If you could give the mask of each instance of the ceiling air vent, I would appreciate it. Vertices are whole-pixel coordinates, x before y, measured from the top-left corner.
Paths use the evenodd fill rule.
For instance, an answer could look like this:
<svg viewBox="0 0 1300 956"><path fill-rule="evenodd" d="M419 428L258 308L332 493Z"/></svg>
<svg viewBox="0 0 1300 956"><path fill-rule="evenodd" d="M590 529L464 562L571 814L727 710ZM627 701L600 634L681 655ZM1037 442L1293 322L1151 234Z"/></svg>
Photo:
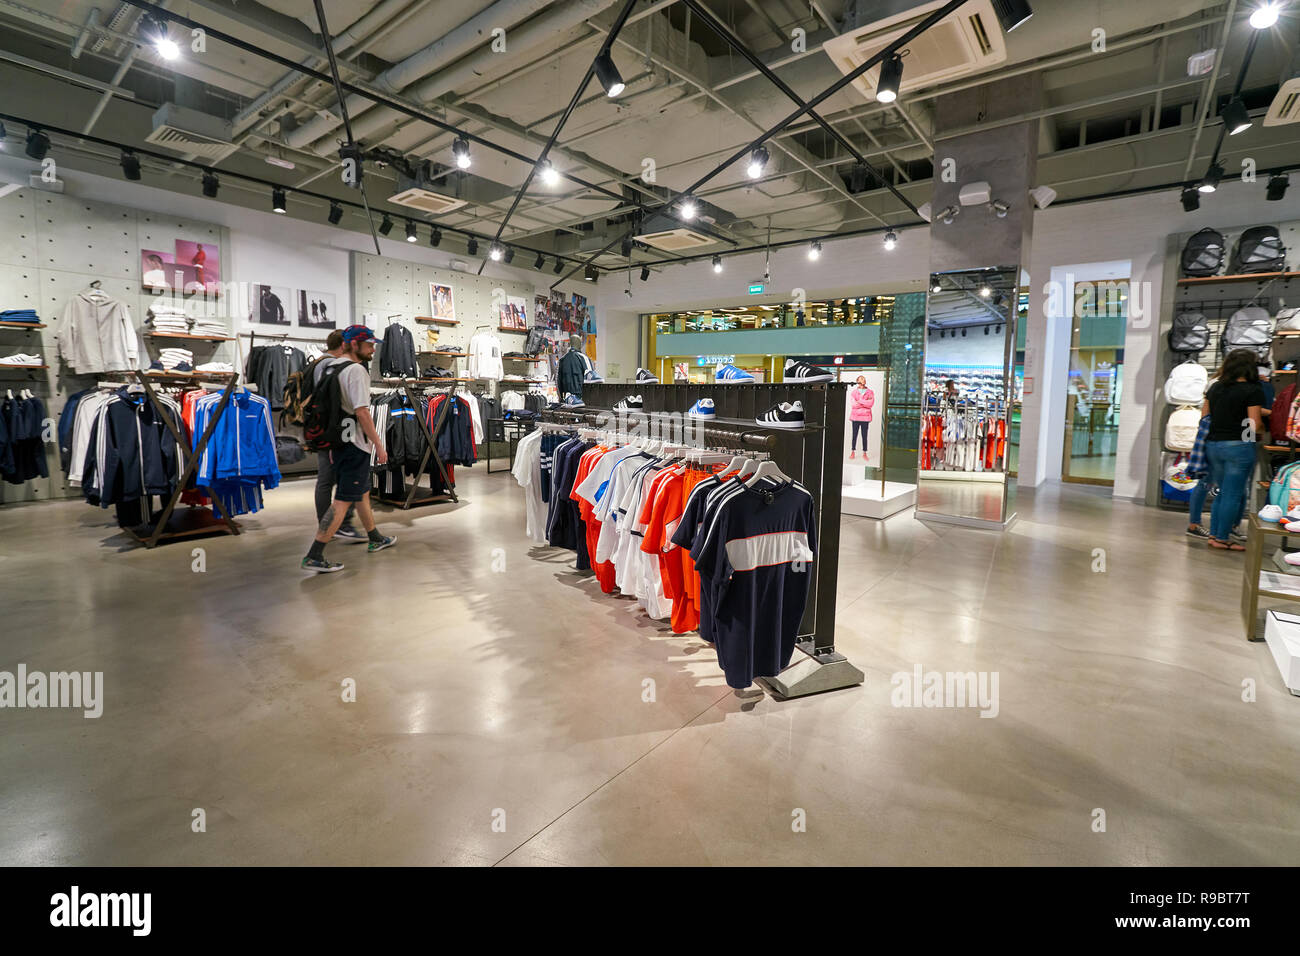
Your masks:
<svg viewBox="0 0 1300 956"><path fill-rule="evenodd" d="M1289 67L1284 75L1288 77L1281 85L1270 105L1263 123L1264 126L1282 125L1300 122L1300 48L1297 48Z"/></svg>
<svg viewBox="0 0 1300 956"><path fill-rule="evenodd" d="M906 45L900 94L916 89L929 87L982 72L1006 60L1005 42L990 0L971 0ZM944 5L943 0L919 4L902 13L864 24L824 43L823 48L841 73L849 74L927 16ZM878 64L851 83L866 99L874 101L880 71Z"/></svg>
<svg viewBox="0 0 1300 956"><path fill-rule="evenodd" d="M437 193L425 187L414 186L401 191L388 198L390 202L435 215L447 213L466 205L468 201Z"/></svg>
<svg viewBox="0 0 1300 956"><path fill-rule="evenodd" d="M153 114L153 131L145 138L145 142L177 152L201 157L213 163L225 158L239 149L238 145L232 142L232 128L230 123L218 117L172 103L166 103Z"/></svg>
<svg viewBox="0 0 1300 956"><path fill-rule="evenodd" d="M636 240L642 243L667 252L676 252L694 249L704 246L713 244L715 240L706 235L684 228L676 228L635 236Z"/></svg>

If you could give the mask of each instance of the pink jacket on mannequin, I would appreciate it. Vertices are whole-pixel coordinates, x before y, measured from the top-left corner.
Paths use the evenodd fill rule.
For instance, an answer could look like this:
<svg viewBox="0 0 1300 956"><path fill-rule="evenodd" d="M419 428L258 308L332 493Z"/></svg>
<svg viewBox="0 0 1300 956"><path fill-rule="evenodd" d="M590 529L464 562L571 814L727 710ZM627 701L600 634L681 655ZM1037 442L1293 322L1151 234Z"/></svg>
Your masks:
<svg viewBox="0 0 1300 956"><path fill-rule="evenodd" d="M855 385L850 391L851 404L850 415L850 421L872 422L872 412L874 404L874 394L869 387Z"/></svg>

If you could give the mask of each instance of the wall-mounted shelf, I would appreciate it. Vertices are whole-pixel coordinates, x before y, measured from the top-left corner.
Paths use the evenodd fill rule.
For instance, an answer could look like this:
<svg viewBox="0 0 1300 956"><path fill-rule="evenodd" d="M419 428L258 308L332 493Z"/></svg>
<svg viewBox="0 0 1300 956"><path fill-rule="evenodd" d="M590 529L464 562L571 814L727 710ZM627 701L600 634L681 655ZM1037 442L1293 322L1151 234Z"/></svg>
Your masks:
<svg viewBox="0 0 1300 956"><path fill-rule="evenodd" d="M11 369L24 370L36 370L47 369L50 367L46 364L28 365L23 365L8 363L0 363L0 371Z"/></svg>
<svg viewBox="0 0 1300 956"><path fill-rule="evenodd" d="M232 341L236 339L232 336L211 336L182 333L164 333L150 332L145 334L145 337L150 338L182 339L189 340L198 340L214 342Z"/></svg>
<svg viewBox="0 0 1300 956"><path fill-rule="evenodd" d="M1186 277L1178 280L1178 285L1192 285L1210 283L1263 281L1280 278L1285 279L1300 277L1300 272L1272 272L1268 273L1240 274L1236 275L1221 275L1201 277Z"/></svg>
<svg viewBox="0 0 1300 956"><path fill-rule="evenodd" d="M515 334L527 334L528 329L520 329L510 328L502 326L498 326L498 331Z"/></svg>
<svg viewBox="0 0 1300 956"><path fill-rule="evenodd" d="M458 357L466 357L465 353L461 352L439 351L431 351L419 352L418 355L440 355Z"/></svg>
<svg viewBox="0 0 1300 956"><path fill-rule="evenodd" d="M423 316L417 316L413 318L417 323L430 324L449 326L455 326L461 324L458 320L454 320Z"/></svg>
<svg viewBox="0 0 1300 956"><path fill-rule="evenodd" d="M0 321L0 328L11 329L36 329L47 328L46 324L42 323Z"/></svg>

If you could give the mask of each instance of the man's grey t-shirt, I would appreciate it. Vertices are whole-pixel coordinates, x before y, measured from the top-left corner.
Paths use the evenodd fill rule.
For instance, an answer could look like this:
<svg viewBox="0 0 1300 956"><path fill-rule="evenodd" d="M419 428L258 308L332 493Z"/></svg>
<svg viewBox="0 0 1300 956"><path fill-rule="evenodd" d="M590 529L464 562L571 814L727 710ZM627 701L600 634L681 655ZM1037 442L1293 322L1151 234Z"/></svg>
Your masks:
<svg viewBox="0 0 1300 956"><path fill-rule="evenodd" d="M328 358L320 362L313 370L314 386L319 385L325 371L329 367L342 363L348 366L340 370L339 377L343 412L353 415L358 408L368 409L370 380L368 371L364 365L345 356L334 358ZM358 422L353 434L352 443L361 450L369 454L373 451L373 446L366 438Z"/></svg>

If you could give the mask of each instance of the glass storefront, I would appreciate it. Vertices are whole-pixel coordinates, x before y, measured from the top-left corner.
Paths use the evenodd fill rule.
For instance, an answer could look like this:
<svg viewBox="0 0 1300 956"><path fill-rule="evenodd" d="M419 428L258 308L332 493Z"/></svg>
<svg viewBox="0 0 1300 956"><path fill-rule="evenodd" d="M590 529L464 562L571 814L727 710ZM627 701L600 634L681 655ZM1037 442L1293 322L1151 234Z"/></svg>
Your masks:
<svg viewBox="0 0 1300 956"><path fill-rule="evenodd" d="M1123 393L1124 336L1127 320L1129 281L1125 279L1100 282L1084 282L1076 285L1067 384L1065 434L1061 475L1066 482L1113 485L1114 481L1120 407Z"/></svg>

